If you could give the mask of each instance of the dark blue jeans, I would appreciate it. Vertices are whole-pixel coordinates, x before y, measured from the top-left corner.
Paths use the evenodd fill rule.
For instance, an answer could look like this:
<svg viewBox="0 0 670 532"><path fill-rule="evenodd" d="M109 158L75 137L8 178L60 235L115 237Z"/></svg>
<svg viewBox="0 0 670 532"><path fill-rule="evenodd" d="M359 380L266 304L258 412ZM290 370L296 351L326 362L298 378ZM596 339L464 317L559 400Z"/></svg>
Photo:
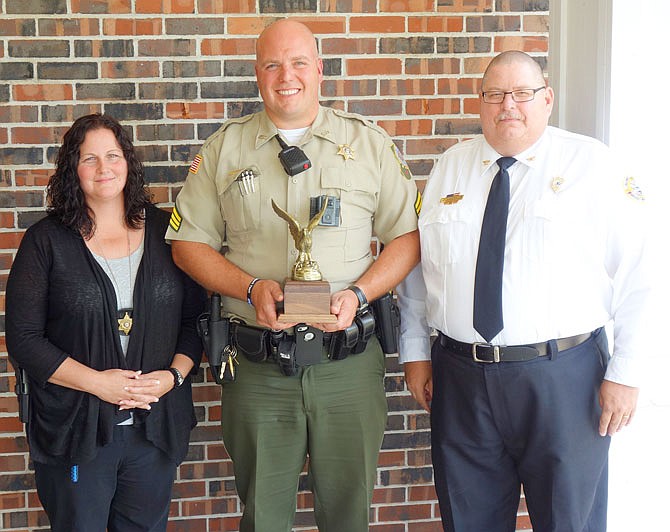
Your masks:
<svg viewBox="0 0 670 532"><path fill-rule="evenodd" d="M157 532L166 530L172 486L177 465L145 438L144 427L116 426L112 443L100 449L94 461L76 466L75 471L70 467L34 462L38 496L48 515L53 532Z"/></svg>

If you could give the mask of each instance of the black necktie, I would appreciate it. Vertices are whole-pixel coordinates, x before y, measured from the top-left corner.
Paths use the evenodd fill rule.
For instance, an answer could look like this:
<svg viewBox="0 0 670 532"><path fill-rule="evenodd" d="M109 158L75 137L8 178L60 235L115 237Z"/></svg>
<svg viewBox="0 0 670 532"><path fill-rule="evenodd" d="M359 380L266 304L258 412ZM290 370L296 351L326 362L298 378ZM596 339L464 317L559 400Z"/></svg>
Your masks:
<svg viewBox="0 0 670 532"><path fill-rule="evenodd" d="M475 328L488 343L503 329L502 300L502 279L507 222L510 193L509 175L507 169L517 161L512 157L501 157L497 162L500 169L494 178L490 190L483 217L475 275L473 324Z"/></svg>

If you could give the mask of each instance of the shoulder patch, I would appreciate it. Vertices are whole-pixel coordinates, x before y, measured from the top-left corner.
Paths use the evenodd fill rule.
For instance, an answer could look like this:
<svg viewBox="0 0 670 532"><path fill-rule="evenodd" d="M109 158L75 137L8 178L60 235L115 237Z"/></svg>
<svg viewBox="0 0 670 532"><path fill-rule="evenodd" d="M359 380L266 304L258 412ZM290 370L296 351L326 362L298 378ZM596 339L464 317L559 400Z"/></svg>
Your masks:
<svg viewBox="0 0 670 532"><path fill-rule="evenodd" d="M180 228L182 221L182 217L179 212L176 206L174 206L172 212L169 223L170 227L176 232L178 232Z"/></svg>
<svg viewBox="0 0 670 532"><path fill-rule="evenodd" d="M200 164L202 160L202 156L200 154L196 155L192 162L192 163L189 168L189 173L193 174L197 174L199 169Z"/></svg>
<svg viewBox="0 0 670 532"><path fill-rule="evenodd" d="M407 180L411 180L412 178L411 172L400 151L397 146L393 143L391 143L390 147L399 165L401 173Z"/></svg>
<svg viewBox="0 0 670 532"><path fill-rule="evenodd" d="M417 193L416 198L414 204L414 209L418 218L419 214L420 216L420 213L422 205L422 200L423 202L422 196L419 190L417 190Z"/></svg>
<svg viewBox="0 0 670 532"><path fill-rule="evenodd" d="M644 201L645 197L641 189L637 184L634 177L630 176L625 178L624 192L630 197L636 200Z"/></svg>

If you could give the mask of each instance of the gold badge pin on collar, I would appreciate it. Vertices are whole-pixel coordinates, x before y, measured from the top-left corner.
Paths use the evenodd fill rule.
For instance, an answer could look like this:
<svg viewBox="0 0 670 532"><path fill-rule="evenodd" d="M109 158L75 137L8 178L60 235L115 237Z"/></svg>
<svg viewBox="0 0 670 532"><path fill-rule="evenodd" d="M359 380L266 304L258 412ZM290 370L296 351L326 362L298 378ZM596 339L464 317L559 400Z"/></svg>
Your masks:
<svg viewBox="0 0 670 532"><path fill-rule="evenodd" d="M552 189L554 193L558 193L563 185L564 184L564 180L562 177L558 176L554 177L551 183L551 189Z"/></svg>
<svg viewBox="0 0 670 532"><path fill-rule="evenodd" d="M459 193L452 193L440 199L440 203L446 205L452 205L458 202L464 198L463 194Z"/></svg>
<svg viewBox="0 0 670 532"><path fill-rule="evenodd" d="M343 145L338 145L338 150L337 155L341 155L344 159L345 161L349 159L355 160L355 154L353 148L352 148L347 144L341 144Z"/></svg>

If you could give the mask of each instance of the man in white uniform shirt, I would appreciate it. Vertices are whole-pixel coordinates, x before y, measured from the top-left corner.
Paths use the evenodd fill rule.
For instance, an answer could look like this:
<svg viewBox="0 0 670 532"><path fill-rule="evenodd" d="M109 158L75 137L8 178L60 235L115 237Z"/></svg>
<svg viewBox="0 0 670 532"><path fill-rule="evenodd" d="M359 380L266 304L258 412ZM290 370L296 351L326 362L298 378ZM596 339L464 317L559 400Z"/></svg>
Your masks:
<svg viewBox="0 0 670 532"><path fill-rule="evenodd" d="M523 52L509 51L494 57L483 76L480 98L483 135L451 147L438 161L426 186L419 223L423 261L399 289L403 316L400 352L409 391L431 413L433 466L444 529L459 532L514 532L521 484L535 532L602 532L606 529L607 459L610 437L631 422L636 406L648 317L649 279L646 268L642 193L631 178L622 174L607 147L597 140L547 126L555 97L536 62ZM489 225L501 235L500 268L495 269L495 247L483 227ZM603 326L613 319L614 349L611 359ZM483 219L503 203L505 219L487 222ZM439 333L429 356L428 325ZM505 200L489 198L507 180Z"/></svg>

